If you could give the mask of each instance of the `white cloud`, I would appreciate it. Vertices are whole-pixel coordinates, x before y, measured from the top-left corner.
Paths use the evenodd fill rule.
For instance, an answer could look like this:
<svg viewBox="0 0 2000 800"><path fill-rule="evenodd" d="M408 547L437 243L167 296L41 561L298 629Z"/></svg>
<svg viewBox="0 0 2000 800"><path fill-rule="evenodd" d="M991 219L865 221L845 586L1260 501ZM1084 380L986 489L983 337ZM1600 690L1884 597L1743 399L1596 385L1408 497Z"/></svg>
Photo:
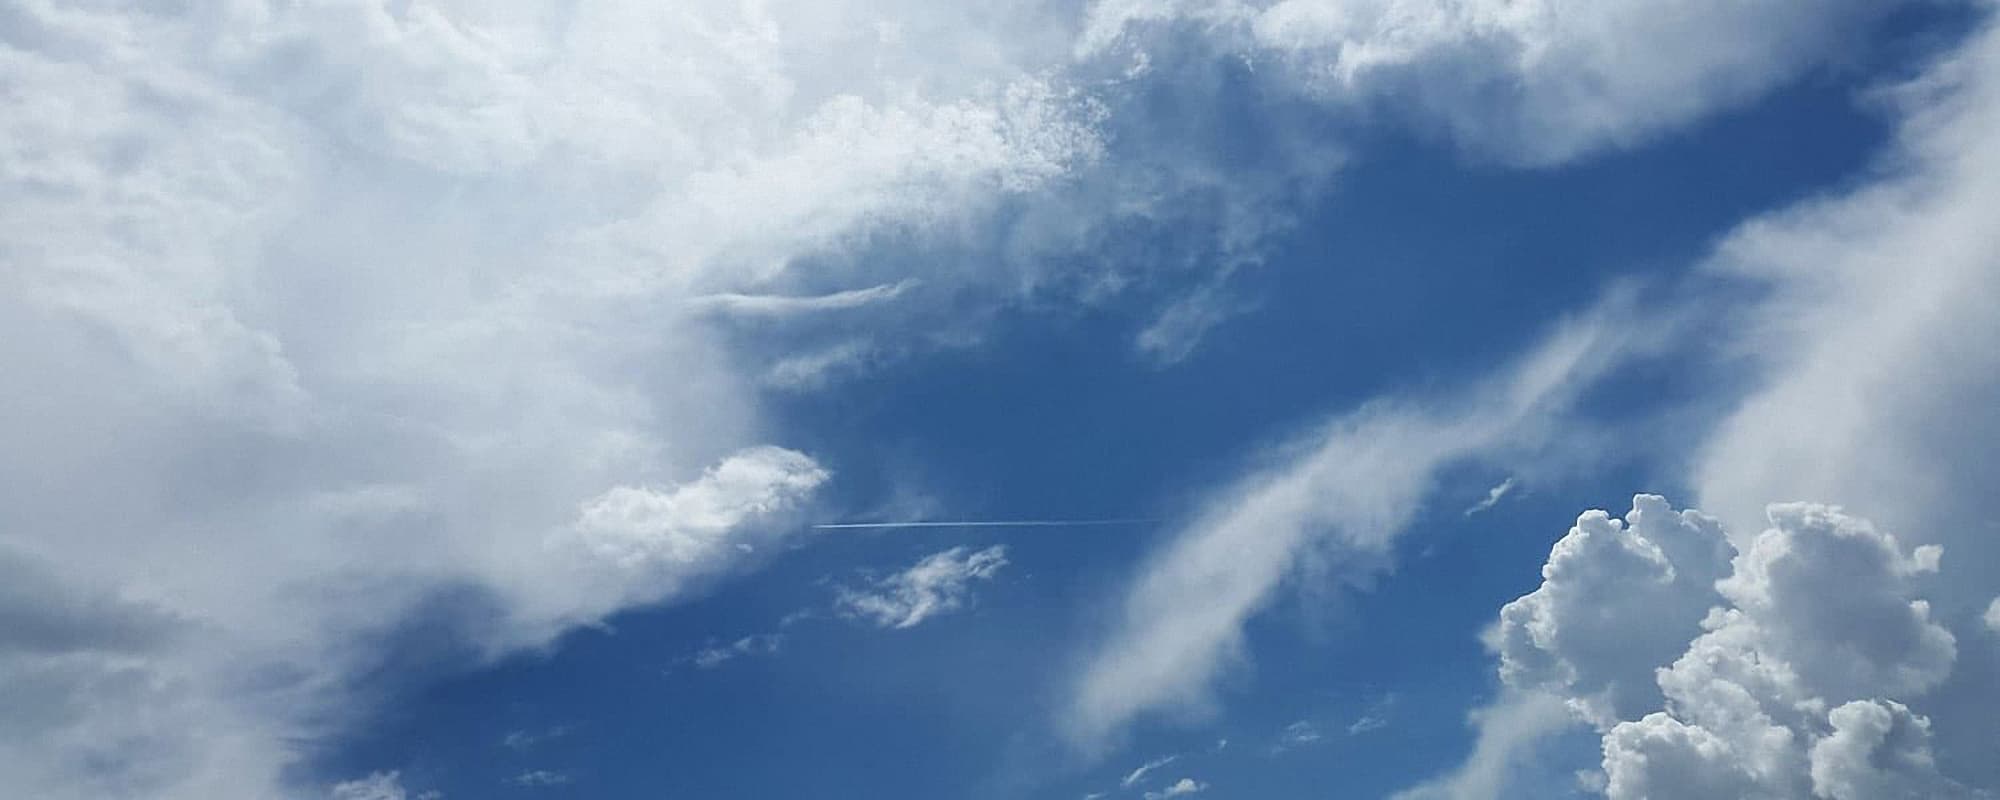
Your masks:
<svg viewBox="0 0 2000 800"><path fill-rule="evenodd" d="M1993 227L1984 223L1999 151L1981 134L2000 110L2000 49L1986 32L1951 62L1897 95L1910 119L1886 177L1846 197L1815 201L1744 227L1722 247L1709 273L1768 282L1774 299L1750 304L1755 327L1732 343L1765 364L1772 381L1714 435L1696 476L1703 501L1745 531L1772 497L1832 497L1922 537L1943 537L1970 567L1959 575L1989 575L1999 552L1989 529L1954 521L1984 517L1959 503L1994 483L1993 367L1999 317L1977 299L1992 295ZM1094 6L1085 52L1154 47L1143 27L1185 19L1264 66L1272 64L1337 101L1399 93L1425 104L1469 146L1510 160L1546 162L1643 139L1767 91L1838 52L1848 33L1885 10L1880 4L1702 3L1663 16L1651 4L1609 3L1559 14L1551 7L1475 3L1444 10L1420 3L1147 3L1106 1ZM1282 582L1336 542L1336 564L1376 554L1418 508L1435 468L1532 435L1561 396L1526 413L1427 413L1381 402L1334 426L1335 434L1299 437L1272 466L1213 496L1209 509L1145 567L1127 597L1122 616L1081 677L1068 728L1088 746L1151 708L1204 705L1208 681L1240 657L1240 626ZM1519 663L1548 682L1593 693L1569 699L1603 720L1659 691L1648 676L1565 675L1574 665ZM1707 607L1680 591L1686 572L1660 574L1636 542L1613 540L1632 574L1676 601L1671 631L1651 641L1654 651L1677 650ZM1940 592L1948 618L1969 619L1978 609L1950 586ZM1492 104L1450 95L1493 75ZM1524 605L1514 636L1533 638L1532 615ZM1370 475L1341 477L1341 463L1367 463ZM1355 522L1333 517L1356 508L1383 512ZM1986 603L1991 588L1948 579ZM1984 706L1970 698L1936 716ZM1670 60L1628 55L1683 50Z"/></svg>
<svg viewBox="0 0 2000 800"><path fill-rule="evenodd" d="M1903 117L1898 143L1883 163L1884 176L1851 192L1808 202L1743 226L1723 244L1710 269L1728 278L1749 278L1773 293L1742 350L1765 366L1762 384L1711 437L1695 473L1703 504L1734 525L1753 523L1770 497L1830 497L1889 526L1941 538L1960 558L1993 558L1990 529L1943 522L1959 517L1953 498L1974 496L1996 473L1984 447L2000 438L1992 415L1970 413L2000 394L1992 348L1980 346L2000 330L2000 315L1975 300L1995 289L2000 238L1984 216L2000 189L1992 164L2000 163L2000 147L1982 135L2000 116L2000 36L1988 29L1919 80L1884 97L1899 104Z"/></svg>
<svg viewBox="0 0 2000 800"><path fill-rule="evenodd" d="M855 309L895 299L917 284L915 280L906 280L898 283L810 296L727 293L700 296L692 299L690 305L700 310L716 313L747 316L781 316Z"/></svg>
<svg viewBox="0 0 2000 800"><path fill-rule="evenodd" d="M1142 781L1149 774L1178 760L1180 755L1168 755L1147 762L1136 768L1121 779L1119 787L1129 789Z"/></svg>
<svg viewBox="0 0 2000 800"><path fill-rule="evenodd" d="M704 647L687 660L700 670L715 669L732 660L746 656L775 654L781 648L784 640L784 634L763 634L742 637L725 645Z"/></svg>
<svg viewBox="0 0 2000 800"><path fill-rule="evenodd" d="M1514 477L1508 477L1498 484L1490 488L1485 497L1465 509L1463 515L1468 517L1489 510L1499 503L1504 497L1512 491L1515 485Z"/></svg>
<svg viewBox="0 0 2000 800"><path fill-rule="evenodd" d="M1524 682L1563 688L1571 705L1624 719L1605 735L1607 790L1618 796L1902 796L1947 796L1963 790L1940 781L1939 772L1990 791L2000 787L2000 770L1984 752L2000 731L1990 708L2000 693L2000 673L1991 657L1968 648L1953 667L1953 640L1964 637L1990 599L2000 553L1984 501L1996 479L1996 352L1984 343L2000 338L2000 316L1983 299L2000 291L2000 242L1988 218L2000 191L2000 148L1988 134L2000 115L2000 35L1988 25L1913 82L1878 95L1879 105L1900 115L1896 141L1866 182L1748 222L1721 243L1705 277L1761 292L1738 313L1726 348L1759 368L1751 393L1705 439L1690 480L1740 552L1729 583L1669 601L1686 568L1707 569L1703 558L1649 559L1637 537L1613 538L1580 568L1509 608L1523 612L1501 654ZM1624 633L1628 665L1598 655L1570 661L1582 642L1537 653L1511 645L1573 628L1536 627L1557 620L1580 621L1592 595L1621 620L1645 594L1659 595L1659 609ZM1794 505L1777 522L1786 535L1758 534L1772 498L1824 498L1897 532L1902 545L1885 549L1883 538ZM1665 651L1709 591L1726 600L1671 664L1643 665ZM1656 685L1663 701L1652 714L1633 714ZM1560 593L1570 593L1579 613L1561 612ZM1905 600L1920 585L1927 603ZM1498 789L1455 796L1491 797Z"/></svg>
<svg viewBox="0 0 2000 800"><path fill-rule="evenodd" d="M57 800L262 798L323 790L299 761L370 710L349 684L383 662L384 635L421 614L487 654L533 645L627 606L678 597L744 567L789 535L790 516L828 474L808 456L769 445L755 383L766 353L747 354L721 330L730 314L879 309L909 280L961 285L969 274L907 274L841 258L872 231L936 231L948 237L1000 199L1051 185L1102 155L1098 108L1043 68L1068 50L1044 42L1042 18L972 18L928 3L611 3L580 10L534 0L432 5L339 0L320 3L158 8L28 2L11 11L0 58L11 100L0 125L0 353L8 390L0 393L0 549L32 558L68 598L49 631L9 626L0 639L0 693L39 699L0 725L0 767L21 794Z"/></svg>
<svg viewBox="0 0 2000 800"><path fill-rule="evenodd" d="M1162 800L1169 798L1192 795L1204 792L1209 788L1208 784L1189 778L1184 777L1158 791L1149 791L1144 794L1145 800Z"/></svg>
<svg viewBox="0 0 2000 800"><path fill-rule="evenodd" d="M865 338L843 341L818 349L786 356L772 364L761 374L761 383L766 386L784 390L810 390L824 385L832 379L845 373L858 372L880 357L878 347Z"/></svg>
<svg viewBox="0 0 2000 800"><path fill-rule="evenodd" d="M913 627L933 617L956 611L969 602L974 582L989 580L1006 564L1006 547L997 545L978 551L957 547L929 555L903 571L879 580L864 589L842 588L837 605L842 614L868 620L881 627L901 629Z"/></svg>
<svg viewBox="0 0 2000 800"><path fill-rule="evenodd" d="M1290 724L1280 733L1277 748L1280 751L1313 744L1319 742L1324 738L1322 733L1310 721L1300 720Z"/></svg>
<svg viewBox="0 0 2000 800"><path fill-rule="evenodd" d="M1329 103L1360 106L1393 98L1391 109L1444 127L1466 148L1511 161L1549 164L1608 147L1629 146L1722 109L1743 104L1820 64L1838 61L1858 31L1893 7L1894 3L1698 0L1667 7L1641 0L1613 0L1584 4L1482 0L1448 4L1421 0L1100 0L1093 5L1080 48L1089 54L1155 47L1143 34L1149 28L1179 21L1215 40L1217 46Z"/></svg>
<svg viewBox="0 0 2000 800"><path fill-rule="evenodd" d="M1488 800L1508 796L1505 791L1525 765L1537 755L1533 746L1550 733L1573 724L1571 713L1562 698L1542 692L1506 692L1492 705L1474 711L1469 717L1477 732L1472 751L1463 763L1445 774L1393 795L1391 800Z"/></svg>
<svg viewBox="0 0 2000 800"><path fill-rule="evenodd" d="M1996 597L1986 610L1982 618L1984 623L1989 630L1996 633L2000 633L2000 597Z"/></svg>
<svg viewBox="0 0 2000 800"><path fill-rule="evenodd" d="M524 772L509 778L507 782L512 785L524 788L540 788L566 785L571 782L570 776L564 773L538 769Z"/></svg>
<svg viewBox="0 0 2000 800"><path fill-rule="evenodd" d="M1272 465L1211 496L1202 510L1167 547L1145 563L1125 596L1123 612L1107 639L1097 646L1077 682L1067 728L1077 745L1093 748L1137 715L1163 708L1201 706L1210 681L1241 655L1241 629L1288 577L1302 568L1353 576L1369 574L1386 559L1389 546L1417 514L1440 468L1467 459L1538 444L1550 417L1563 411L1576 392L1622 353L1672 329L1668 319L1623 326L1624 298L1616 294L1601 307L1562 327L1517 363L1465 389L1461 396L1440 402L1375 403L1332 421L1282 447Z"/></svg>
<svg viewBox="0 0 2000 800"><path fill-rule="evenodd" d="M1157 317L1135 336L1134 345L1138 352L1157 365L1170 365L1180 362L1192 354L1209 331L1231 318L1247 310L1247 303L1231 297L1217 280L1169 304L1158 313Z"/></svg>
<svg viewBox="0 0 2000 800"><path fill-rule="evenodd" d="M571 731L567 726L556 726L537 732L523 729L509 732L502 740L502 745L510 749L518 751L526 751L546 742L567 736Z"/></svg>
<svg viewBox="0 0 2000 800"><path fill-rule="evenodd" d="M1740 534L1754 529L1766 500L1819 499L1837 503L1914 543L1943 545L1952 566L1926 581L1935 619L1965 637L1995 594L1990 576L2000 572L2000 530L1984 500L2000 482L2000 414L2000 349L2000 315L1986 298L2000 294L2000 235L1989 217L2000 200L2000 143L1987 133L2000 124L2000 34L1988 24L1920 78L1876 98L1901 116L1896 141L1869 183L1745 224L1724 242L1710 268L1725 280L1748 280L1768 297L1751 317L1758 325L1737 350L1759 367L1753 391L1706 438L1690 478L1699 502ZM2000 717L1986 712L2000 695L2000 665L1985 653L1969 658L1921 709L1941 745L1936 754L1944 768L1982 786L2000 787L2000 764L1961 742L2000 741Z"/></svg>
<svg viewBox="0 0 2000 800"><path fill-rule="evenodd" d="M1855 700L1833 709L1827 717L1832 732L1812 745L1809 757L1811 781L1817 794L1835 800L1861 800L1865 798L1974 796L1970 792L1937 776L1931 751L1928 720L1911 714L1907 707L1893 701Z"/></svg>
<svg viewBox="0 0 2000 800"><path fill-rule="evenodd" d="M1539 589L1504 606L1492 644L1500 656L1500 673L1508 685L1521 689L1547 691L1578 699L1576 710L1585 718L1609 722L1659 705L1659 693L1650 672L1681 653L1698 632L1709 609L1722 601L1713 585L1728 571L1731 552L1718 522L1691 512L1675 513L1660 496L1640 495L1622 522L1599 510L1585 513L1551 551ZM1635 629L1630 622L1643 616L1649 623Z"/></svg>
<svg viewBox="0 0 2000 800"><path fill-rule="evenodd" d="M1733 572L1715 585L1729 603L1710 612L1684 654L1656 674L1667 710L1613 726L1606 734L1604 765L1612 798L1694 797L1722 790L1742 796L1922 796L1965 794L1936 773L1931 761L1926 722L1899 703L1920 698L1947 678L1956 656L1955 637L1931 619L1928 602L1913 597L1917 577L1937 571L1938 553L1922 547L1906 554L1895 538L1825 506L1772 505L1770 526L1735 556Z"/></svg>
<svg viewBox="0 0 2000 800"><path fill-rule="evenodd" d="M1906 550L1895 537L1826 506L1780 503L1769 508L1770 527L1733 548L1713 519L1675 512L1660 498L1641 495L1621 527L1601 512L1588 512L1552 550L1541 588L1507 606L1497 643L1510 699L1498 705L1558 697L1568 712L1602 732L1605 791L1611 798L1972 796L1968 790L1942 775L1933 757L1929 720L1910 709L1947 679L1957 654L1954 637L1930 616L1930 605L1914 595L1941 565L1941 553L1928 545ZM1479 752L1455 775L1411 795L1477 798L1504 796L1507 778L1489 764L1523 757L1542 736L1566 725L1547 716L1524 727L1494 716L1482 721L1481 738L1498 737L1491 752Z"/></svg>
<svg viewBox="0 0 2000 800"><path fill-rule="evenodd" d="M1374 703L1363 713L1347 726L1348 735L1355 736L1379 730L1388 726L1391 720L1390 715L1399 698L1395 693L1385 695Z"/></svg>
<svg viewBox="0 0 2000 800"><path fill-rule="evenodd" d="M773 447L760 447L737 452L704 472L698 480L670 488L617 486L582 503L570 536L557 540L624 568L642 568L653 564L690 565L728 557L743 544L729 535L749 519L789 509L830 476L809 457L797 452Z"/></svg>
<svg viewBox="0 0 2000 800"><path fill-rule="evenodd" d="M400 780L400 774L394 771L374 773L367 777L337 784L331 790L332 800L406 800L408 795Z"/></svg>
<svg viewBox="0 0 2000 800"><path fill-rule="evenodd" d="M987 14L924 2L608 3L581 9L533 0L439 5L336 0L161 9L26 3L12 14L0 60L13 100L0 131L0 355L10 390L0 398L0 531L80 600L56 624L83 630L0 647L0 687L37 712L1 722L0 769L36 798L214 798L279 796L301 753L369 707L346 684L381 660L379 635L417 614L447 615L452 631L490 654L535 644L631 604L669 600L755 561L826 476L812 458L768 444L759 383L800 388L881 357L868 335L746 354L718 328L747 313L792 319L883 307L906 280L1016 297L1053 279L1020 262L1101 238L1105 216L1148 219L1188 185L1223 197L1218 248L1237 260L1272 223L1254 202L1264 187L1214 175L1100 174L1111 188L1052 203L1012 238L1004 275L939 263L916 275L842 256L874 232L954 234L1004 198L1056 186L1104 158L1103 106L1065 81L1074 20L1037 13ZM1208 517L1240 538L1265 519L1280 528L1226 584L1219 610L1164 648L1164 672L1093 708L1098 720L1123 719L1176 690L1200 685L1314 527L1372 544L1403 523L1432 466L1471 451L1445 442L1513 426L1504 401L1497 411L1396 410L1352 416L1328 446L1417 450L1377 487L1340 494L1362 511L1319 520L1299 492L1356 478L1324 452L1295 479L1243 490L1274 510ZM1718 17L1744 38L1698 39L1677 15L1662 31L1717 46L1726 63L1669 64L1659 87L1609 79L1608 109L1570 111L1560 83L1510 118L1558 120L1551 152L1655 128L1772 83L1819 41L1772 44L1758 7ZM1557 29L1543 75L1639 76L1573 54L1635 52ZM1205 298L1162 318L1161 352L1182 353L1214 315ZM1250 34L1275 41L1314 28L1304 7L1279 8ZM186 620L157 642L128 635L132 615ZM1334 159L1298 158L1283 169L1321 171ZM1723 75L1722 100L1687 89ZM1090 288L1119 282L1094 274L1063 277ZM1484 119L1483 111L1434 111L1447 120ZM1524 372L1515 389L1546 396Z"/></svg>

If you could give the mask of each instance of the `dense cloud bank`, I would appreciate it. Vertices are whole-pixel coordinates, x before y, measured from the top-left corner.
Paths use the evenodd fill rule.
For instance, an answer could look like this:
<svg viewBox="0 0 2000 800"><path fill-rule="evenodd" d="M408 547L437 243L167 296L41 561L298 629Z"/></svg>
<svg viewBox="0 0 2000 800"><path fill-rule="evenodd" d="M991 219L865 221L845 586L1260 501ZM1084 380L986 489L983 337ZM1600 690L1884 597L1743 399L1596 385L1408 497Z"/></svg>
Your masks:
<svg viewBox="0 0 2000 800"><path fill-rule="evenodd" d="M800 518L834 477L829 457L776 442L764 393L812 390L913 347L976 344L983 310L1032 299L1084 305L1149 277L1116 252L1119 230L1191 229L1185 291L1130 337L1136 356L1170 366L1238 308L1223 284L1277 228L1282 187L1334 172L1341 143L1309 142L1244 175L1146 138L1119 98L1179 57L1238 56L1275 96L1358 117L1379 109L1500 163L1548 165L1650 140L1825 65L1892 3L1656 3L1188 2L1010 3L990 12L926 2L625 3L324 1L130 5L28 1L0 14L0 623L0 772L23 797L220 799L280 796L304 749L350 730L370 704L353 689L400 627L434 617L479 658L541 647L621 610L686 597L800 540ZM1930 613L1910 599L1938 561L1825 511L1785 511L1765 556L1740 521L1775 496L1838 500L1992 575L1992 533L1945 525L1993 485L1993 202L1996 49L1988 35L1899 97L1907 128L1898 171L1867 189L1753 226L1727 244L1719 268L1768 282L1779 302L1751 342L1769 380L1702 455L1701 498L1743 537L1727 581L1710 524L1652 509L1568 553L1548 598L1511 612L1509 679L1561 692L1608 731L1608 786L1645 787L1675 763L1764 791L1877 792L1922 784L1949 745L1995 725L1922 705L1928 690L1989 699L1991 683L1965 683L1940 624L1985 614L1996 587L1952 580ZM1460 397L1384 402L1342 416L1219 494L1135 579L1118 628L1079 674L1073 738L1095 742L1174 698L1198 697L1240 651L1242 625L1300 565L1345 547L1378 566L1448 465L1557 438L1565 408L1621 354L1673 331L1611 297ZM1006 559L1000 549L954 552L847 596L847 612L894 628L958 608ZM1852 610L1890 639L1846 639L1841 670L1812 661L1839 626L1797 605L1806 569L1877 558L1876 592ZM1581 597L1671 616L1628 652L1602 653L1607 632L1558 612ZM909 261L863 257L875 241L922 241L965 258ZM1681 679L1649 681L1634 665L1699 652ZM403 797L387 773L340 786L344 797ZM1709 698L1694 685L1728 680L1747 697Z"/></svg>

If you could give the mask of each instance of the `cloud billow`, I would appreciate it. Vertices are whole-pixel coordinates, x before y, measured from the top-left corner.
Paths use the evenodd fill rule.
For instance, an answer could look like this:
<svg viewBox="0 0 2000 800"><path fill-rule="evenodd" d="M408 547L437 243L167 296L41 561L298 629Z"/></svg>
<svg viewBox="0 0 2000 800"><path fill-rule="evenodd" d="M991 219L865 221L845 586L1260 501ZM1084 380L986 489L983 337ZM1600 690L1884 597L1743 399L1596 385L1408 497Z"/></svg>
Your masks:
<svg viewBox="0 0 2000 800"><path fill-rule="evenodd" d="M1101 152L1093 105L1038 69L1029 40L968 60L969 42L1015 39L926 4L613 4L561 11L531 0L465 7L345 1L193 8L32 5L11 12L0 60L16 103L0 113L0 355L11 391L0 392L0 571L20 549L59 591L23 610L0 591L0 613L22 623L0 632L0 672L9 687L48 698L0 736L0 769L24 797L241 799L324 792L299 760L365 720L375 698L355 685L385 660L384 637L447 595L481 599L448 625L483 658L538 646L625 608L677 599L752 566L803 529L797 516L830 474L814 457L771 441L759 400L762 365L778 357L729 340L726 316L792 319L886 303L922 274L814 274L807 262L852 250L871 231L969 227L997 200L1051 185ZM388 793L381 780L348 792Z"/></svg>
<svg viewBox="0 0 2000 800"><path fill-rule="evenodd" d="M1661 497L1640 495L1622 523L1599 511L1588 512L1553 548L1541 587L1504 607L1494 644L1509 691L1562 698L1576 719L1592 724L1603 736L1603 785L1610 798L1792 797L1974 797L1978 794L1939 772L1929 722L1919 710L1953 669L1958 643L1918 594L1923 582L1939 569L1943 553L1934 545L1906 548L1893 536L1831 507L1806 504L1771 505L1768 528L1732 547L1717 521L1694 512L1674 512Z"/></svg>

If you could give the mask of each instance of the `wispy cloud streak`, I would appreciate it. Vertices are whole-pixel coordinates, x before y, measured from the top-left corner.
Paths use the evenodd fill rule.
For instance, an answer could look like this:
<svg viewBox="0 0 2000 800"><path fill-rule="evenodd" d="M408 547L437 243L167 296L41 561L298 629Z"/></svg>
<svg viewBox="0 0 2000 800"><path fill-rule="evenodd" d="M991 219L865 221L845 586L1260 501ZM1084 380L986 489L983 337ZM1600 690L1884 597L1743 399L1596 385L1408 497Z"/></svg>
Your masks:
<svg viewBox="0 0 2000 800"><path fill-rule="evenodd" d="M819 295L801 296L761 294L723 293L699 296L690 300L688 304L696 310L737 315L774 316L853 309L894 299L918 285L919 281L905 280L900 282Z"/></svg>
<svg viewBox="0 0 2000 800"><path fill-rule="evenodd" d="M1483 499L1464 510L1463 515L1469 517L1491 509L1513 490L1515 486L1515 478L1509 477L1499 484L1489 489L1487 494Z"/></svg>

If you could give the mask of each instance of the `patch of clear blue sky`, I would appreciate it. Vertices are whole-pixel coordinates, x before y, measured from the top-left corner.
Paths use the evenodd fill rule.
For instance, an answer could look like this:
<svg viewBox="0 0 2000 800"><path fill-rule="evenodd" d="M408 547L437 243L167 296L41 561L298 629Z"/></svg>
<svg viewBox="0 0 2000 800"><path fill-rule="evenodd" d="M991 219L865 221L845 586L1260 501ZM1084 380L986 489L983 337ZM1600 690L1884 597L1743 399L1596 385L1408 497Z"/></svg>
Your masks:
<svg viewBox="0 0 2000 800"><path fill-rule="evenodd" d="M1493 689L1492 666L1473 636L1503 602L1531 588L1548 546L1586 504L1620 509L1634 490L1664 490L1652 465L1623 461L1559 487L1528 485L1484 515L1459 515L1503 474L1470 466L1446 477L1439 504L1405 543L1399 570L1330 611L1288 596L1250 627L1254 667L1223 686L1224 713L1198 726L1140 725L1121 754L1095 766L1073 764L1049 738L1080 645L1106 618L1134 563L1171 530L1167 525L1071 530L830 532L694 602L616 617L612 633L578 632L549 654L455 675L446 643L377 673L396 699L364 733L334 747L305 769L334 777L400 767L408 785L459 799L541 795L594 798L753 797L1075 797L1116 787L1117 777L1149 757L1232 743L1223 753L1191 755L1158 777L1199 776L1221 797L1377 797L1454 763L1470 742L1463 713ZM1230 97L1228 108L1178 102L1169 82L1134 97L1145 124L1169 125L1189 107L1217 124L1199 146L1207 156L1254 165L1274 126L1308 126L1347 142L1354 158L1325 192L1299 198L1298 223L1230 287L1256 308L1214 330L1188 361L1160 370L1132 358L1130 339L1153 308L1141 297L1074 312L1025 307L1000 313L980 346L923 353L818 393L776 397L778 442L814 453L837 470L829 506L867 510L911 477L954 518L1175 517L1261 445L1385 391L1457 380L1521 350L1562 313L1584 306L1616 275L1672 279L1735 222L1851 178L1886 139L1883 123L1855 105L1855 90L1907 61L1947 20L1899 17L1865 69L1818 73L1762 101L1637 149L1529 172L1466 162L1447 147L1391 126L1338 126L1306 108L1277 103L1228 62L1195 65L1208 82L1201 103ZM737 659L711 672L669 666L711 642L773 631L793 611L828 608L833 580L853 580L860 568L893 569L946 546L1006 543L1013 562L968 611L906 631L880 631L822 617L791 626L780 654ZM1669 367L1602 392L1593 403L1644 408L1671 382ZM1272 754L1282 728L1310 720L1326 738L1287 753ZM1346 727L1391 692L1388 726L1351 737ZM561 787L510 787L508 777L539 768L570 776ZM509 731L541 732L567 730L521 751L502 746ZM419 643L436 629L418 622L398 636Z"/></svg>

